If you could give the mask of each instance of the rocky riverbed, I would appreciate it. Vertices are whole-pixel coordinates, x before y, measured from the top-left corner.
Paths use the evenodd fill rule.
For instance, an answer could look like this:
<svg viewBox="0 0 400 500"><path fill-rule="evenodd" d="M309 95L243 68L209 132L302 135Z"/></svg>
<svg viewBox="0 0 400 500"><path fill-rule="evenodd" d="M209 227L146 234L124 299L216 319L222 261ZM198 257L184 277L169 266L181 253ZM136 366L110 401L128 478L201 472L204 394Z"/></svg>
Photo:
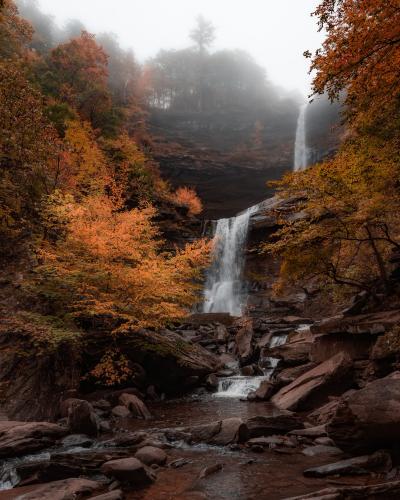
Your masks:
<svg viewBox="0 0 400 500"><path fill-rule="evenodd" d="M384 312L341 316L316 322L293 314L234 319L226 315L195 315L163 336L142 332L136 345L136 362L141 361L142 375L129 387L84 393L77 391L62 394L52 422L15 420L12 409L21 413L21 403L9 407L0 424L1 487L0 499L38 499L97 498L101 500L124 498L164 499L171 498L187 499L318 498L398 498L400 489L398 461L400 398L400 374L397 370L397 348L390 341L390 331L400 318L398 310ZM144 354L152 349L151 339L165 346L150 358ZM178 350L167 349L173 342L179 346ZM174 392L186 393L181 396L170 396ZM169 396L165 389L174 384ZM139 343L142 351L138 358Z"/></svg>

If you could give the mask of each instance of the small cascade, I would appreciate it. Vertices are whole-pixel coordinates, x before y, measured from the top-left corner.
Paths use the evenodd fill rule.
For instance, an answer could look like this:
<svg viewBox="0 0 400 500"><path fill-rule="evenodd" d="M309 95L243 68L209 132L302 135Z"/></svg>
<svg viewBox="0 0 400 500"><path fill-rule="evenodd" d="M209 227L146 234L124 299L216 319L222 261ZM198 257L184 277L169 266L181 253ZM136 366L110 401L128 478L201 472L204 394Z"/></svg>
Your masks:
<svg viewBox="0 0 400 500"><path fill-rule="evenodd" d="M246 291L242 281L242 276L244 261L244 250L247 236L250 217L257 209L259 205L255 205L235 217L217 220L214 235L214 254L213 263L208 273L205 289L204 296L203 312L207 313L222 312L227 312L234 316L241 316L246 300Z"/></svg>
<svg viewBox="0 0 400 500"><path fill-rule="evenodd" d="M281 334L279 335L274 335L271 339L269 345L270 348L272 348L280 346L285 344L287 340L288 335L286 334Z"/></svg>
<svg viewBox="0 0 400 500"><path fill-rule="evenodd" d="M308 163L308 151L306 141L306 117L307 103L304 103L301 107L297 123L295 140L294 163L293 170L298 171L302 170L307 167Z"/></svg>
<svg viewBox="0 0 400 500"><path fill-rule="evenodd" d="M252 377L244 376L234 376L227 378L221 378L219 382L218 390L215 394L216 397L221 397L244 398L252 391L257 390L259 386L262 381L266 380L266 376L256 376Z"/></svg>

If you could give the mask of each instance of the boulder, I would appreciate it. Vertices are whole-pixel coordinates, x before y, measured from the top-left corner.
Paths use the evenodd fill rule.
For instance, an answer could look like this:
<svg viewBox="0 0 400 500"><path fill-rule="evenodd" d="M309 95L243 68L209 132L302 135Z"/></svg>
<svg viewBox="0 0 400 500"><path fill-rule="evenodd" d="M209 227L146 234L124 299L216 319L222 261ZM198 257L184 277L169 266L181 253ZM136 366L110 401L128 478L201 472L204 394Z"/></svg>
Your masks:
<svg viewBox="0 0 400 500"><path fill-rule="evenodd" d="M282 370L277 374L276 379L278 384L283 386L289 384L308 371L312 370L317 364L311 362L306 364L298 366L286 368Z"/></svg>
<svg viewBox="0 0 400 500"><path fill-rule="evenodd" d="M154 464L160 465L160 466L165 464L167 459L167 455L163 449L151 446L145 446L136 451L135 458L136 458L146 465L150 466Z"/></svg>
<svg viewBox="0 0 400 500"><path fill-rule="evenodd" d="M355 457L324 465L307 469L304 472L304 476L309 477L325 477L335 475L355 475L366 474L370 471L373 471L381 469L387 469L391 467L391 458L389 454L385 452L380 451L371 455L367 455Z"/></svg>
<svg viewBox="0 0 400 500"><path fill-rule="evenodd" d="M141 418L146 419L151 419L151 413L143 402L136 396L132 394L123 393L119 398L120 404L125 406L130 412L133 417Z"/></svg>
<svg viewBox="0 0 400 500"><path fill-rule="evenodd" d="M66 429L54 423L42 422L29 422L7 421L0 421L0 458L6 458L24 455L54 445L56 441L68 434Z"/></svg>
<svg viewBox="0 0 400 500"><path fill-rule="evenodd" d="M260 385L257 390L253 391L248 394L247 399L251 401L268 401L271 397L276 391L276 385L271 382L267 380L265 380L260 383Z"/></svg>
<svg viewBox="0 0 400 500"><path fill-rule="evenodd" d="M137 487L142 487L152 483L155 479L155 475L153 471L136 458L131 457L122 459L112 460L104 463L101 468L101 472L107 476L112 477L120 481L129 483Z"/></svg>
<svg viewBox="0 0 400 500"><path fill-rule="evenodd" d="M247 420L246 423L249 438L254 438L264 436L268 436L276 434L285 434L291 430L303 427L301 419L296 415L288 411L280 411L274 410L271 415L265 416L259 416L253 417Z"/></svg>
<svg viewBox="0 0 400 500"><path fill-rule="evenodd" d="M216 391L218 388L219 383L218 378L216 374L210 374L206 379L206 386L208 390L212 391Z"/></svg>
<svg viewBox="0 0 400 500"><path fill-rule="evenodd" d="M348 386L351 382L349 372L352 366L351 360L347 354L342 352L336 355L307 372L302 375L293 382L281 389L271 400L278 408L288 410L304 410L312 408L316 403L324 401L331 392L343 392L343 388Z"/></svg>
<svg viewBox="0 0 400 500"><path fill-rule="evenodd" d="M118 405L114 407L111 412L114 417L119 418L127 418L131 416L131 412L130 411L126 406L122 405Z"/></svg>
<svg viewBox="0 0 400 500"><path fill-rule="evenodd" d="M240 323L240 327L236 334L235 341L237 354L240 364L243 365L251 361L253 353L252 341L253 337L253 333L252 320L248 318L243 318Z"/></svg>
<svg viewBox="0 0 400 500"><path fill-rule="evenodd" d="M23 493L26 488L17 488L12 492L16 492L14 498L21 500L65 500L87 498L92 492L101 487L101 484L97 482L82 478L69 478L63 480L51 482L34 486L29 492Z"/></svg>
<svg viewBox="0 0 400 500"><path fill-rule="evenodd" d="M162 333L155 332L143 329L138 330L127 326L120 328L117 343L128 359L141 365L146 372L148 384L154 384L162 392L170 394L182 392L185 382L191 377L198 377L198 380L203 380L208 374L217 372L222 366L218 358L199 345L184 341L180 335L168 330ZM89 343L91 348L100 350L104 353L104 334L91 338Z"/></svg>
<svg viewBox="0 0 400 500"><path fill-rule="evenodd" d="M229 334L225 325L219 324L218 324L215 330L214 336L215 334L215 340L219 342L224 343L229 339Z"/></svg>
<svg viewBox="0 0 400 500"><path fill-rule="evenodd" d="M367 451L382 447L400 445L400 372L395 372L389 376L370 383L361 389L341 398L332 418L327 425L328 436L341 448L346 451L352 452Z"/></svg>
<svg viewBox="0 0 400 500"><path fill-rule="evenodd" d="M273 348L268 350L268 355L274 357L282 359L285 366L296 366L305 364L310 362L310 353L312 344L307 342L298 342L294 343L287 343Z"/></svg>
<svg viewBox="0 0 400 500"><path fill-rule="evenodd" d="M67 447L90 447L93 443L93 439L89 438L87 435L83 434L71 434L62 439L62 446Z"/></svg>
<svg viewBox="0 0 400 500"><path fill-rule="evenodd" d="M96 436L99 431L99 419L92 406L88 401L74 398L70 398L62 401L60 408L61 416L67 418L67 424L71 431L75 433L82 433L91 436Z"/></svg>
<svg viewBox="0 0 400 500"><path fill-rule="evenodd" d="M302 454L306 455L307 456L332 456L343 455L343 451L338 448L334 446L325 445L321 444L316 444L318 445L309 446L305 448L302 450Z"/></svg>
<svg viewBox="0 0 400 500"><path fill-rule="evenodd" d="M394 500L400 497L400 480L364 486L352 486L330 487L307 494L299 496L283 499L286 500L331 500L354 499L378 499L378 498Z"/></svg>
<svg viewBox="0 0 400 500"><path fill-rule="evenodd" d="M202 442L210 444L222 446L247 440L248 436L247 427L243 420L239 418L234 417L219 421L182 429L182 432L189 435L189 442L196 443Z"/></svg>

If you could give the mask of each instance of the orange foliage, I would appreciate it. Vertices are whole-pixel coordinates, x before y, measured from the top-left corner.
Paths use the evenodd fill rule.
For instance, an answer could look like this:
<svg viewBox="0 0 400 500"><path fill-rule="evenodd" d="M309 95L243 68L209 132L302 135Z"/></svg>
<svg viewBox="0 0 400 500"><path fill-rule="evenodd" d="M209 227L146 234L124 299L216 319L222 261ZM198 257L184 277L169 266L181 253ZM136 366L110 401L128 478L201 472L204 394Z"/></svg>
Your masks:
<svg viewBox="0 0 400 500"><path fill-rule="evenodd" d="M311 69L317 71L314 81L314 90L319 93L327 91L332 98L336 98L343 89L348 93L347 105L354 114L361 111L380 114L383 108L391 107L399 97L400 91L399 83L400 77L400 6L398 1L378 0L365 0L358 2L351 0L323 0L314 13L319 19L320 28L326 30L327 35L322 48L317 50L314 56Z"/></svg>
<svg viewBox="0 0 400 500"><path fill-rule="evenodd" d="M185 206L189 209L189 214L196 215L202 212L202 204L200 199L197 195L194 189L186 187L179 187L176 191L172 199L178 204Z"/></svg>
<svg viewBox="0 0 400 500"><path fill-rule="evenodd" d="M167 321L184 316L196 300L199 286L196 282L201 276L201 272L208 262L209 244L200 240L173 254L162 253L157 229L152 220L156 211L151 207L121 212L115 211L115 206L110 198L98 195L86 198L81 204L67 199L61 211L68 219L66 237L56 245L45 244L39 253L44 262L38 269L37 286L49 296L62 292L58 298L75 316L100 316L115 317L129 321L136 327L155 327L164 325ZM60 204L56 203L57 211L60 214Z"/></svg>

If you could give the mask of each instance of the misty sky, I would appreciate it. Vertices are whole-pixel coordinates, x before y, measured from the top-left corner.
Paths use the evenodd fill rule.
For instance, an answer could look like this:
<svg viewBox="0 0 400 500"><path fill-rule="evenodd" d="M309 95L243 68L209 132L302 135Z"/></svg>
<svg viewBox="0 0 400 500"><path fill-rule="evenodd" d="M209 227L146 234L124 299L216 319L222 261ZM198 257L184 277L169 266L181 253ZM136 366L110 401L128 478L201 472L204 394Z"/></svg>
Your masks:
<svg viewBox="0 0 400 500"><path fill-rule="evenodd" d="M112 0L37 0L43 12L52 14L59 25L72 18L78 18L93 32L111 31L117 34L123 47L132 47L138 59L142 61L156 54L160 48L182 48L191 44L188 34L194 23L196 17L199 13L214 23L217 30L217 38L212 49L229 48L239 48L247 51L266 69L269 79L288 90L298 89L305 97L309 92L310 75L307 75L309 63L302 55L305 49L313 50L321 44L322 34L317 32L316 19L309 16L319 2L318 0Z"/></svg>

